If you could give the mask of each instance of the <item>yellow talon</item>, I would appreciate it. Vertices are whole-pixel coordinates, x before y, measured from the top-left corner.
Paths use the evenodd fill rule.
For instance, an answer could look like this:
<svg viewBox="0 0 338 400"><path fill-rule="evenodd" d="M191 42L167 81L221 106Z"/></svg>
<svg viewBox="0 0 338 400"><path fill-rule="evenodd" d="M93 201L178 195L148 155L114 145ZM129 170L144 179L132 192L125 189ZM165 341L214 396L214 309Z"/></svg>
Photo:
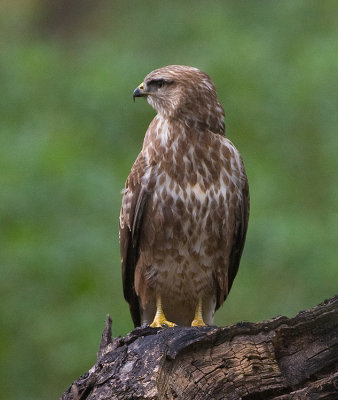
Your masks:
<svg viewBox="0 0 338 400"><path fill-rule="evenodd" d="M194 319L191 324L191 326L198 327L202 326L206 326L206 325L203 320L202 309L202 298L199 298L196 308Z"/></svg>
<svg viewBox="0 0 338 400"><path fill-rule="evenodd" d="M157 316L157 313L153 321L150 325L150 327L155 328L159 328L164 326L171 327L172 327L176 326L176 324L172 322L166 320L164 314Z"/></svg>
<svg viewBox="0 0 338 400"><path fill-rule="evenodd" d="M153 321L150 325L150 327L155 328L164 327L162 326L173 327L177 325L173 322L167 321L162 308L162 303L161 296L157 294L156 299L156 313Z"/></svg>

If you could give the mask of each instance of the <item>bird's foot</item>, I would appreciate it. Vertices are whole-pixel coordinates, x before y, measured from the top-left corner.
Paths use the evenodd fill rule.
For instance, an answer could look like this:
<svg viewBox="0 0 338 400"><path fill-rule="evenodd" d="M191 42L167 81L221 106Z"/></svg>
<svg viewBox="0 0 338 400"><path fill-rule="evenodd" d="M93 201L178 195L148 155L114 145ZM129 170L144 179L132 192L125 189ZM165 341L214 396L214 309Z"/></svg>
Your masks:
<svg viewBox="0 0 338 400"><path fill-rule="evenodd" d="M154 328L167 327L172 327L177 326L176 324L167 320L164 314L162 306L162 300L160 295L158 294L156 297L156 313L153 321L150 325L150 327Z"/></svg>
<svg viewBox="0 0 338 400"><path fill-rule="evenodd" d="M198 319L197 320L196 318L192 321L191 326L196 327L206 326L206 325L203 320L202 318Z"/></svg>
<svg viewBox="0 0 338 400"><path fill-rule="evenodd" d="M203 319L202 306L202 298L199 298L197 304L195 312L194 320L192 321L191 326L196 327L206 326L206 325Z"/></svg>
<svg viewBox="0 0 338 400"><path fill-rule="evenodd" d="M154 328L167 327L172 327L177 326L176 324L167 320L166 319L164 315L164 314L160 315L156 315L153 321L150 325L150 327Z"/></svg>

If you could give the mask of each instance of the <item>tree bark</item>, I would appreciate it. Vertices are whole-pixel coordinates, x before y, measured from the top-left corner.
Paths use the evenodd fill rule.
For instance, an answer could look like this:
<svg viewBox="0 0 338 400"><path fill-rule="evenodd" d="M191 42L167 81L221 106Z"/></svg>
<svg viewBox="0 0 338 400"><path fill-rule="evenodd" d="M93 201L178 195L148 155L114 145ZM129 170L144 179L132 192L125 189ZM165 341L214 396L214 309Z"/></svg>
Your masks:
<svg viewBox="0 0 338 400"><path fill-rule="evenodd" d="M241 399L245 400L268 399L282 400L291 399L338 399L338 295L312 309L300 312L295 318L277 317L270 320L257 323L242 322L230 327L182 327L153 329L148 326L137 328L122 338L111 339L111 318L107 318L98 355L98 360L91 370L74 382L62 396L62 400L141 399L225 399L229 400Z"/></svg>

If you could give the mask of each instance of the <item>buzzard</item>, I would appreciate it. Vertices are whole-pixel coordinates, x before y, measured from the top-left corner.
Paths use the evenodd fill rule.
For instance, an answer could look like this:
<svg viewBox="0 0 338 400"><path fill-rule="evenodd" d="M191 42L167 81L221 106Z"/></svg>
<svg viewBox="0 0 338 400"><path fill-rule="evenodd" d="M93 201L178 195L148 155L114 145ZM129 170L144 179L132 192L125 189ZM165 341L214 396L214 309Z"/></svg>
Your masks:
<svg viewBox="0 0 338 400"><path fill-rule="evenodd" d="M247 178L241 156L235 147L225 136L224 111L218 100L216 90L209 76L198 69L189 66L171 65L151 71L133 93L133 97L144 97L158 113L148 127L144 140L143 147L132 168L124 189L120 218L120 243L122 259L122 272L124 295L129 304L134 325L149 324L154 327L181 325L202 326L213 323L214 314L227 297L238 269L245 240L249 213L249 194Z"/></svg>

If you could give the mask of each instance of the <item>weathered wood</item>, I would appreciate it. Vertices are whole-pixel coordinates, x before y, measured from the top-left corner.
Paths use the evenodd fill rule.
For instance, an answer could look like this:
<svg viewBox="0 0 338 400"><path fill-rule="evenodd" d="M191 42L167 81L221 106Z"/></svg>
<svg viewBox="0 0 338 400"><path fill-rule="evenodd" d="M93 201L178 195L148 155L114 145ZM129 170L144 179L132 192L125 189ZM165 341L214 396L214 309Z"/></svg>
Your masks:
<svg viewBox="0 0 338 400"><path fill-rule="evenodd" d="M141 399L235 399L251 400L262 399L338 399L338 295L314 308L300 313L294 318L278 317L254 324L245 322L228 327L206 327L198 328L182 327L155 329L148 327L137 328L123 338L111 339L111 319L107 317L97 362L90 371L78 379L62 396L62 400Z"/></svg>

